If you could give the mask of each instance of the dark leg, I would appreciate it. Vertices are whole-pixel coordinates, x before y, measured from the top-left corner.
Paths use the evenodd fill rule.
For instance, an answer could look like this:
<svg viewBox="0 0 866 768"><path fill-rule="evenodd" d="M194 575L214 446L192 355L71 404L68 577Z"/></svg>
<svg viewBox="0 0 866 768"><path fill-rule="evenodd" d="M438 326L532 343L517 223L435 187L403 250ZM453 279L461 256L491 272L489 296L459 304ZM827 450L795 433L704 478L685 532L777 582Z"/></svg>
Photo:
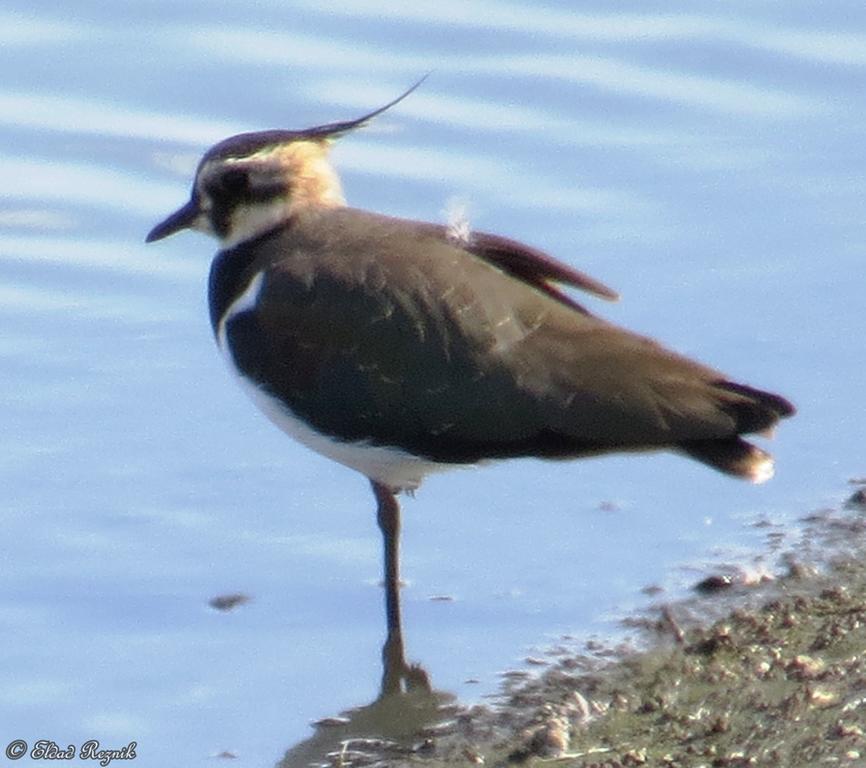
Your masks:
<svg viewBox="0 0 866 768"><path fill-rule="evenodd" d="M399 599L399 547L400 525L400 507L395 495L390 489L374 481L370 481L377 500L377 521L383 536L384 550L384 583L386 595L386 615L388 632L399 631L401 622Z"/></svg>
<svg viewBox="0 0 866 768"><path fill-rule="evenodd" d="M383 666L382 696L398 693L402 690L401 683L408 668L405 660L402 633L399 594L399 555L400 509L399 504L393 492L388 488L374 481L370 481L378 504L377 513L378 524L383 535L384 549L384 579L387 632L387 638L382 650Z"/></svg>

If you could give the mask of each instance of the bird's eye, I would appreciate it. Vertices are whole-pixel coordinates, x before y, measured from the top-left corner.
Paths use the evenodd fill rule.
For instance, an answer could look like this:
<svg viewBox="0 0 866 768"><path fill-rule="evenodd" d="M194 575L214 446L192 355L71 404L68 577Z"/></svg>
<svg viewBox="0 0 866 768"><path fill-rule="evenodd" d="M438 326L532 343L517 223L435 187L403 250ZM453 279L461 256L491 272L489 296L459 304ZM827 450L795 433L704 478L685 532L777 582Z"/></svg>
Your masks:
<svg viewBox="0 0 866 768"><path fill-rule="evenodd" d="M247 191L249 187L249 177L245 170L238 168L228 168L210 181L207 185L208 191L212 197L220 197L241 195Z"/></svg>
<svg viewBox="0 0 866 768"><path fill-rule="evenodd" d="M249 179L246 171L238 168L232 168L227 170L222 174L221 179L222 185L225 190L232 193L239 193L245 191L249 185Z"/></svg>

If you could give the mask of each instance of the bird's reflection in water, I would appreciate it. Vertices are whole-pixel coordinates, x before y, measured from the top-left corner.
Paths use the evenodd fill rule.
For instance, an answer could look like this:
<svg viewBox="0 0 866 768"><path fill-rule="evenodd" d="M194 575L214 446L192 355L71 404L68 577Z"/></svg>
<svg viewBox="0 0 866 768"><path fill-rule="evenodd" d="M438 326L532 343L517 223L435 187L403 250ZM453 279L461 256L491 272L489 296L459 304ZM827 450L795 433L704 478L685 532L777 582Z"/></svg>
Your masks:
<svg viewBox="0 0 866 768"><path fill-rule="evenodd" d="M384 582L387 634L382 650L383 670L379 695L369 704L346 711L337 718L328 718L314 725L315 732L311 737L289 749L278 764L278 768L308 768L312 765L364 766L390 757L407 756L423 751L425 747L425 730L454 715L458 709L453 694L434 691L427 673L419 664L410 664L406 661L402 627L399 588L399 507L393 494L383 491L374 483L378 506L378 521L385 544Z"/></svg>

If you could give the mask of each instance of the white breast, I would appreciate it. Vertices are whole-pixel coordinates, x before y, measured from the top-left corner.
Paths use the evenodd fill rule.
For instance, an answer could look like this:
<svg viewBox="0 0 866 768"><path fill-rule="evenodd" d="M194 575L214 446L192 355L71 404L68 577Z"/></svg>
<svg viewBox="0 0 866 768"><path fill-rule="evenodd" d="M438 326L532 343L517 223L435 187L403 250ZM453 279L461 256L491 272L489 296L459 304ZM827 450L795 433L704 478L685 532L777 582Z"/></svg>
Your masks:
<svg viewBox="0 0 866 768"><path fill-rule="evenodd" d="M227 338L227 325L233 317L254 309L264 282L264 272L259 272L251 280L247 288L228 308L217 328L217 343L230 370L241 387L264 414L284 432L312 450L350 468L396 491L413 491L419 486L427 474L448 469L454 466L416 457L398 448L374 446L364 442L343 442L318 432L298 417L280 400L267 392L255 382L242 374L236 365Z"/></svg>

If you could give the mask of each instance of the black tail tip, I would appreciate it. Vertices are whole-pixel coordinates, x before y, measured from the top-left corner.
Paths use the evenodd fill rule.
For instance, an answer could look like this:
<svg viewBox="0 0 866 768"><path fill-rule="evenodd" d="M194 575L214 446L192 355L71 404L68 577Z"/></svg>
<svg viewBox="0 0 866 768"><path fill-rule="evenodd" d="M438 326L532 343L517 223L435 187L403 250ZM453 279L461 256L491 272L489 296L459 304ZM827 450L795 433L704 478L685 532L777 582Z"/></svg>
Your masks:
<svg viewBox="0 0 866 768"><path fill-rule="evenodd" d="M756 405L772 413L776 420L793 416L796 412L795 406L787 399L779 395L734 382L725 380L716 382L717 387L739 395L750 400Z"/></svg>

